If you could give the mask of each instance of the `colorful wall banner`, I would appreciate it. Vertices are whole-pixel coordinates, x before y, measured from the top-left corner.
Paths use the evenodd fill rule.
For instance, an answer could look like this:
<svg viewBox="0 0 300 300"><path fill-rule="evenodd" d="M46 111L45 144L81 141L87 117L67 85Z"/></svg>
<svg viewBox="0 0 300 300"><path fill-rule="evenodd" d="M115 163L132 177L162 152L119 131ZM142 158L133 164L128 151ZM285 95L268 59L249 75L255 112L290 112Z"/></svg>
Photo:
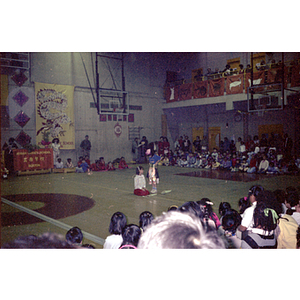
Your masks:
<svg viewBox="0 0 300 300"><path fill-rule="evenodd" d="M29 151L25 149L17 149L13 150L14 171L37 170L53 168L53 151L50 147L49 149L39 149L31 152L27 152Z"/></svg>
<svg viewBox="0 0 300 300"><path fill-rule="evenodd" d="M207 97L208 91L208 81L198 81L193 84L193 97L194 99L203 98Z"/></svg>
<svg viewBox="0 0 300 300"><path fill-rule="evenodd" d="M193 85L190 83L186 84L183 84L179 86L179 93L178 91L179 96L179 100L187 100L192 99L192 89Z"/></svg>
<svg viewBox="0 0 300 300"><path fill-rule="evenodd" d="M75 149L75 136L74 113L74 86L73 86L39 83L35 82L35 89L36 111L36 144L41 146L43 140L51 142L55 138L59 139L61 149Z"/></svg>
<svg viewBox="0 0 300 300"><path fill-rule="evenodd" d="M265 80L265 71L258 71L253 73L253 85L264 84ZM251 73L247 73L246 75L245 84L245 92L247 93L249 85L250 87L251 85Z"/></svg>
<svg viewBox="0 0 300 300"><path fill-rule="evenodd" d="M282 83L282 68L271 68L273 69L269 69L267 73L267 79L268 83L278 83L278 82ZM288 76L288 68L286 67L284 67L284 87L287 88Z"/></svg>
<svg viewBox="0 0 300 300"><path fill-rule="evenodd" d="M211 80L209 80L209 97L223 96L224 94L225 79L223 76L222 78Z"/></svg>
<svg viewBox="0 0 300 300"><path fill-rule="evenodd" d="M230 76L226 77L226 94L234 94L243 93L243 84L244 86L243 74L238 75Z"/></svg>

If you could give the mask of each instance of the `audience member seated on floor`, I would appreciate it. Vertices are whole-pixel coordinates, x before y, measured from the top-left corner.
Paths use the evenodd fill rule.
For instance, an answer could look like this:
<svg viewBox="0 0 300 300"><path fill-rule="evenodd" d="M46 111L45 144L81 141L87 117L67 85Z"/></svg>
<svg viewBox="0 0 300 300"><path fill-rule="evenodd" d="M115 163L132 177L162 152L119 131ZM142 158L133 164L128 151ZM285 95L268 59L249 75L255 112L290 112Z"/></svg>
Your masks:
<svg viewBox="0 0 300 300"><path fill-rule="evenodd" d="M71 243L77 246L81 246L82 244L83 239L83 235L81 229L77 227L72 227L66 234L66 240Z"/></svg>
<svg viewBox="0 0 300 300"><path fill-rule="evenodd" d="M54 164L55 168L58 169L63 169L64 167L64 165L61 159L62 158L58 158L56 162Z"/></svg>
<svg viewBox="0 0 300 300"><path fill-rule="evenodd" d="M151 224L151 223L154 218L153 214L149 211L145 211L141 213L139 217L139 225L142 230L142 232L144 232L146 227Z"/></svg>
<svg viewBox="0 0 300 300"><path fill-rule="evenodd" d="M74 166L71 158L68 158L65 166L67 168L74 168Z"/></svg>
<svg viewBox="0 0 300 300"><path fill-rule="evenodd" d="M275 229L277 228L279 217L275 210L269 207L265 201L259 201L256 206L254 210L253 219L254 220L253 227L249 230L247 230L247 235L243 239L241 243L241 249L272 249L277 248L277 243L275 233Z"/></svg>
<svg viewBox="0 0 300 300"><path fill-rule="evenodd" d="M125 227L127 223L126 216L121 212L116 212L112 215L111 220L109 226L109 231L110 235L106 238L103 247L103 249L118 249L121 245L123 241L122 234L122 232Z"/></svg>
<svg viewBox="0 0 300 300"><path fill-rule="evenodd" d="M255 154L253 155L252 156L249 163L249 170L248 168L247 173L256 173L257 169L257 155Z"/></svg>
<svg viewBox="0 0 300 300"><path fill-rule="evenodd" d="M261 174L265 174L267 171L269 167L269 161L267 159L266 155L263 155L262 159L259 165L257 173Z"/></svg>
<svg viewBox="0 0 300 300"><path fill-rule="evenodd" d="M170 211L163 214L153 220L142 235L138 244L138 249L225 249L225 244L222 238L218 235L216 230L211 230L207 232L200 219L196 215L187 212L185 213L178 211Z"/></svg>
<svg viewBox="0 0 300 300"><path fill-rule="evenodd" d="M213 203L207 198L202 198L202 199L196 202L199 206L201 211L204 216L205 221L207 221L207 217L208 218L214 222L216 230L221 225L220 221L217 215L213 212L213 208L212 207Z"/></svg>
<svg viewBox="0 0 300 300"><path fill-rule="evenodd" d="M227 242L227 247L225 248L237 248L237 249L241 248L241 239L239 239L236 235L236 231L238 227L241 223L241 217L239 213L235 210L231 209L227 210L226 211L222 218L222 222L220 227L219 228L218 232L224 235L225 238Z"/></svg>
<svg viewBox="0 0 300 300"><path fill-rule="evenodd" d="M89 168L90 168L91 163L90 162L89 156L87 154L84 159L87 164L88 164Z"/></svg>
<svg viewBox="0 0 300 300"><path fill-rule="evenodd" d="M265 190L264 189L263 187L259 185L255 185L250 188L248 195L248 199L251 206L246 209L243 214L242 217L241 225L238 227L238 231L243 232L252 228L254 224L254 221L253 216L254 210L257 204L257 199L256 199L261 192ZM241 236L239 232L237 232L239 238L241 238Z"/></svg>
<svg viewBox="0 0 300 300"><path fill-rule="evenodd" d="M229 202L222 202L219 204L219 208L218 210L220 217L220 223L222 223L222 219L223 217L226 213L231 211L232 210L231 206Z"/></svg>
<svg viewBox="0 0 300 300"><path fill-rule="evenodd" d="M77 167L78 167L82 164L83 158L83 156L80 156L78 162L77 163Z"/></svg>
<svg viewBox="0 0 300 300"><path fill-rule="evenodd" d="M299 203L295 206L295 210L292 214L293 219L294 218L298 225L300 225L300 202L297 202Z"/></svg>
<svg viewBox="0 0 300 300"><path fill-rule="evenodd" d="M76 167L76 173L84 173L88 172L86 173L90 174L90 170L88 165L85 161L85 159L83 159L82 162L79 167Z"/></svg>
<svg viewBox="0 0 300 300"><path fill-rule="evenodd" d="M115 169L115 168L112 162L110 160L107 164L106 169L108 171L114 171Z"/></svg>
<svg viewBox="0 0 300 300"><path fill-rule="evenodd" d="M2 246L2 249L79 249L82 247L79 247L67 241L66 240L64 236L56 233L52 233L48 232L38 236L34 235L22 236L17 238L13 241L7 243Z"/></svg>
<svg viewBox="0 0 300 300"><path fill-rule="evenodd" d="M118 168L121 169L127 169L128 167L127 163L126 162L124 157L122 156L120 159L119 165Z"/></svg>
<svg viewBox="0 0 300 300"><path fill-rule="evenodd" d="M293 217L296 221L299 226L300 222L300 212L299 199L300 201L299 195L297 191L293 192L289 192L286 196L285 203L286 208L287 206L286 214L287 214Z"/></svg>
<svg viewBox="0 0 300 300"><path fill-rule="evenodd" d="M249 199L249 197L245 197L247 196L240 198L238 202L239 212L241 216L242 217L243 217L244 211L249 207L252 205Z"/></svg>
<svg viewBox="0 0 300 300"><path fill-rule="evenodd" d="M123 241L119 249L137 249L137 246L140 238L142 234L142 231L139 226L138 226L134 224L128 224L130 225L126 225L123 231L122 235Z"/></svg>
<svg viewBox="0 0 300 300"><path fill-rule="evenodd" d="M286 189L285 198L284 205L285 203L286 210L290 210L295 211L295 206L298 204L299 200L299 195L297 191L294 187L287 187ZM290 212L289 214L291 214Z"/></svg>
<svg viewBox="0 0 300 300"><path fill-rule="evenodd" d="M278 167L275 166L274 162L271 161L269 164L269 166L267 170L266 174L273 175L278 174L280 173Z"/></svg>
<svg viewBox="0 0 300 300"><path fill-rule="evenodd" d="M273 198L269 197L269 199L266 199L267 201L277 213L279 216L278 226L276 230L275 229L275 234L277 241L277 249L296 249L296 234L298 226L298 225L294 218L291 216L283 212L282 200L278 196L278 192L274 191L276 192L271 193L273 194ZM277 197L276 195L277 192Z"/></svg>
<svg viewBox="0 0 300 300"><path fill-rule="evenodd" d="M94 162L91 166L92 171L104 171L106 170L106 166L105 162L104 157L99 157L99 160L96 160L95 163Z"/></svg>

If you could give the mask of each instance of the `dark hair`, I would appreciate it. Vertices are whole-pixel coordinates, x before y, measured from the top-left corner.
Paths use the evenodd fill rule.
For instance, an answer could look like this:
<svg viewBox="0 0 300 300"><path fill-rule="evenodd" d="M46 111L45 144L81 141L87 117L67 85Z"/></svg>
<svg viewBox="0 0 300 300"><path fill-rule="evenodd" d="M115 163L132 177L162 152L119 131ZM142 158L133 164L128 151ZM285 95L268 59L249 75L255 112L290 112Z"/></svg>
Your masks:
<svg viewBox="0 0 300 300"><path fill-rule="evenodd" d="M91 244L84 244L80 247L85 248L92 249L96 249L94 248L96 247Z"/></svg>
<svg viewBox="0 0 300 300"><path fill-rule="evenodd" d="M52 141L53 144L56 140L59 144L59 139L58 138L54 138Z"/></svg>
<svg viewBox="0 0 300 300"><path fill-rule="evenodd" d="M259 227L265 231L269 231L274 230L277 226L277 222L279 218L275 210L269 207L266 202L262 201L258 202L257 201L256 209L255 207L253 216L254 222L254 226L255 228Z"/></svg>
<svg viewBox="0 0 300 300"><path fill-rule="evenodd" d="M208 230L210 230L210 228L208 225L208 220L209 218L214 221L214 222L217 229L217 222L216 217L213 213L213 209L212 206L213 204L210 199L206 198L202 198L202 199L196 202L199 205L201 213L201 218L204 222L205 221L207 231Z"/></svg>
<svg viewBox="0 0 300 300"><path fill-rule="evenodd" d="M279 203L284 203L285 199L285 191L281 189L278 189L273 192L273 193Z"/></svg>
<svg viewBox="0 0 300 300"><path fill-rule="evenodd" d="M222 221L222 225L224 229L230 232L235 233L235 232L237 228L241 223L241 219L242 219L240 215L237 211L233 210L229 211L223 216Z"/></svg>
<svg viewBox="0 0 300 300"><path fill-rule="evenodd" d="M122 233L123 243L122 241L121 247L125 245L131 245L137 247L142 231L141 231L140 227L134 224L128 224L130 225L126 225Z"/></svg>
<svg viewBox="0 0 300 300"><path fill-rule="evenodd" d="M259 194L259 193L263 191L265 189L261 186L259 185L256 185L252 186L249 190L248 197L252 195L254 195L256 198Z"/></svg>
<svg viewBox="0 0 300 300"><path fill-rule="evenodd" d="M178 211L185 213L189 213L193 214L198 217L201 218L202 216L200 208L198 204L194 201L188 201L190 202L186 202L178 208Z"/></svg>
<svg viewBox="0 0 300 300"><path fill-rule="evenodd" d="M122 234L122 232L127 223L126 216L121 212L116 212L112 215L109 227L109 232L112 234Z"/></svg>
<svg viewBox="0 0 300 300"><path fill-rule="evenodd" d="M250 202L249 197L243 197L241 198L240 198L238 202L239 208L240 215L241 214L243 214L246 209L251 206Z"/></svg>
<svg viewBox="0 0 300 300"><path fill-rule="evenodd" d="M151 225L151 223L154 218L153 214L152 213L148 211L145 211L141 213L139 217L139 225L144 231L145 229L145 227L149 225L150 223Z"/></svg>
<svg viewBox="0 0 300 300"><path fill-rule="evenodd" d="M81 248L67 241L64 236L56 233L52 233L48 232L38 236L32 235L19 237L13 241L5 244L1 247L4 249L76 249Z"/></svg>
<svg viewBox="0 0 300 300"><path fill-rule="evenodd" d="M226 212L231 210L231 206L229 202L221 202L219 206L219 213L222 217L223 216L227 213Z"/></svg>
<svg viewBox="0 0 300 300"><path fill-rule="evenodd" d="M295 207L299 202L299 196L297 192L290 192L286 197L286 202L290 204L291 207Z"/></svg>
<svg viewBox="0 0 300 300"><path fill-rule="evenodd" d="M81 229L77 227L72 227L66 234L66 240L72 243L79 244L81 243L83 239L83 235Z"/></svg>
<svg viewBox="0 0 300 300"><path fill-rule="evenodd" d="M138 166L136 169L136 175L139 175L140 170L144 170L145 169L141 166Z"/></svg>

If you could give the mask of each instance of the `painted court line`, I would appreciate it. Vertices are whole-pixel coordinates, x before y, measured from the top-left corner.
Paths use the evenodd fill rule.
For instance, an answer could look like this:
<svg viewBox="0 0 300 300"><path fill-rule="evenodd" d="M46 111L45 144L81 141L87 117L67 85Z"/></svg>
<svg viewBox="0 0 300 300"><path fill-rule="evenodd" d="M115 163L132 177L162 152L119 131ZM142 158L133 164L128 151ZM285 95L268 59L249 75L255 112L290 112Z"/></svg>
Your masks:
<svg viewBox="0 0 300 300"><path fill-rule="evenodd" d="M6 204L16 208L27 213L45 221L63 229L67 231L73 227L74 226L71 226L44 215L13 202L1 197L1 201ZM104 245L105 240L101 238L84 231L82 231L84 238L85 238L98 244Z"/></svg>

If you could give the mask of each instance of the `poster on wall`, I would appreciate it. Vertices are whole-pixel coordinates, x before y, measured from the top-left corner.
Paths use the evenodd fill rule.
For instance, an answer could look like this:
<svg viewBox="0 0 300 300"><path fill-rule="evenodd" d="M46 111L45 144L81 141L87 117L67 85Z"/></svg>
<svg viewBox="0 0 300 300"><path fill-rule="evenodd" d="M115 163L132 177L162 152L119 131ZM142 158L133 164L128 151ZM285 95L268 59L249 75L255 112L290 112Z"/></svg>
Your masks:
<svg viewBox="0 0 300 300"><path fill-rule="evenodd" d="M40 83L35 82L36 119L36 144L41 147L50 143L51 143L54 138L59 138L60 148L63 149L75 149L75 137L74 114L74 86Z"/></svg>

